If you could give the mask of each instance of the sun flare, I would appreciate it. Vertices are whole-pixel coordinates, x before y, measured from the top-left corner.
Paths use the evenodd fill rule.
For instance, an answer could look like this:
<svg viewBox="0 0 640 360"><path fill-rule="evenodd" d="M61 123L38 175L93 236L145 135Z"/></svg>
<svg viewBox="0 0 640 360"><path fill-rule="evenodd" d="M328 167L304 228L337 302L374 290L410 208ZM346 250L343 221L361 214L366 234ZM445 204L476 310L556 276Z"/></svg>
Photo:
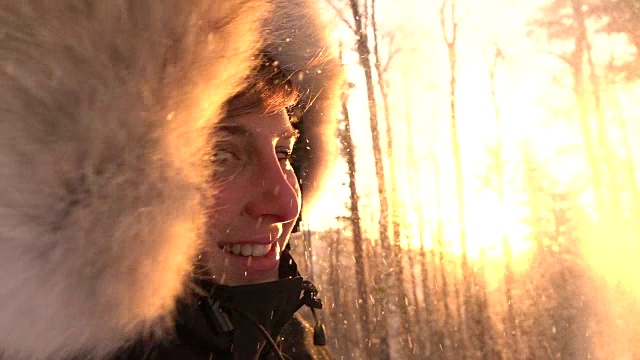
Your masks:
<svg viewBox="0 0 640 360"><path fill-rule="evenodd" d="M434 248L441 242L448 253L459 256L465 252L471 261L504 263L506 251L510 253L515 268L526 269L535 243L530 218L531 205L524 187L524 157L531 156L548 169L550 180L571 191L578 191L576 180L587 182L590 176L585 162L583 137L578 123L556 119L575 116L574 96L570 88L557 85L571 79L558 79L558 74L566 71L566 65L549 55L539 51L539 43L527 36L527 21L541 2L499 0L461 6L460 42L456 74L456 116L462 166L464 215L462 221L458 216L458 198L451 138L450 110L448 106L449 63L438 17L440 2L405 0L400 17L397 6L381 1L380 21L397 33L390 42L387 35L382 34L381 62L393 53L385 79L388 83L393 141L393 159L385 158L385 172L393 171L396 177L398 203L390 203L402 229L402 246L406 249ZM357 161L357 182L363 232L369 239L377 238L379 209L376 178L371 157L371 134L364 77L356 50L344 47L343 62L348 81L354 84L349 97L348 107ZM605 225L596 231L585 231L584 250L592 266L599 272L613 279L628 278L630 261L624 260L614 267L605 265L615 258L624 259L620 254L603 248L629 248L628 234L604 241L606 237L597 235L609 232L616 225ZM347 217L348 181L345 164L337 164L327 179L336 195L321 198L305 217L319 228L341 227L335 217ZM633 86L618 93L618 106L626 109L628 117L640 114L630 100L638 90ZM596 60L606 58L605 52L624 53L626 44L618 39L612 46L600 46L601 52L594 55ZM345 45L353 42L352 32L344 26L335 36ZM380 101L378 119L382 142L386 142L384 111ZM577 202L587 213L592 211L594 199L583 196ZM462 249L460 226L465 230L466 249ZM501 163L501 185L497 179L497 161ZM496 49L500 49L500 56L492 69ZM607 44L601 38L595 38L595 44ZM612 242L619 245L611 247L602 244ZM496 156L497 149L501 150L499 161ZM492 83L491 70L495 72Z"/></svg>

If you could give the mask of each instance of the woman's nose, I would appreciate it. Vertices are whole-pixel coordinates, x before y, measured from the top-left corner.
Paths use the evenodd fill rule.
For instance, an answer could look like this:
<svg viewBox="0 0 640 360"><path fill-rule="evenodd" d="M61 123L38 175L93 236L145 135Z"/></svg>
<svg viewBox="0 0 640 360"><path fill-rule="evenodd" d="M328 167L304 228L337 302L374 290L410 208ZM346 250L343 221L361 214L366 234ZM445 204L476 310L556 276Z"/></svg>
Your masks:
<svg viewBox="0 0 640 360"><path fill-rule="evenodd" d="M300 206L300 195L297 186L297 180L293 172L288 170L283 170L276 156L256 167L253 183L255 189L252 193L252 198L246 203L246 210L247 214L253 217L270 218L272 223L282 223L291 221L296 219L299 214Z"/></svg>

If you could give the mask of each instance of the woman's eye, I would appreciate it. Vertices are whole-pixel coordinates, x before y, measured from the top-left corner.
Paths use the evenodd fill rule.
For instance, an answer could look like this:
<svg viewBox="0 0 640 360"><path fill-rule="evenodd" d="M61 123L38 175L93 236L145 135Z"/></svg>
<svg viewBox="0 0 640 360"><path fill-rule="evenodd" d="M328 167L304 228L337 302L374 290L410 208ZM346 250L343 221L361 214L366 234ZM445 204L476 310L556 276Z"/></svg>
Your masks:
<svg viewBox="0 0 640 360"><path fill-rule="evenodd" d="M234 175L244 167L244 160L245 158L240 151L225 147L218 147L214 148L210 156L211 162L213 165L214 175L218 177L225 177Z"/></svg>
<svg viewBox="0 0 640 360"><path fill-rule="evenodd" d="M280 162L284 162L289 163L293 158L293 154L291 149L289 148L276 148L276 156Z"/></svg>
<svg viewBox="0 0 640 360"><path fill-rule="evenodd" d="M234 160L238 160L238 156L231 151L227 150L216 150L212 153L211 158L212 162L213 162L217 164L223 164Z"/></svg>

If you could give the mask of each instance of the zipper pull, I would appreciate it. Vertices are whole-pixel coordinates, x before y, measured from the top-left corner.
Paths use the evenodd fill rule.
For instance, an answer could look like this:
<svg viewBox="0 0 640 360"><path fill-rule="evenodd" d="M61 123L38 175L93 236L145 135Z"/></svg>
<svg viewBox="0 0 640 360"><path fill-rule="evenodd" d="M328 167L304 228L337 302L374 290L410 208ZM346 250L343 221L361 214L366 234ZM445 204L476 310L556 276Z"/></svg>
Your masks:
<svg viewBox="0 0 640 360"><path fill-rule="evenodd" d="M319 346L325 346L326 344L326 339L325 328L324 324L320 321L319 320L315 312L315 308L311 308L311 310L315 320L315 323L313 335L313 339L314 345Z"/></svg>

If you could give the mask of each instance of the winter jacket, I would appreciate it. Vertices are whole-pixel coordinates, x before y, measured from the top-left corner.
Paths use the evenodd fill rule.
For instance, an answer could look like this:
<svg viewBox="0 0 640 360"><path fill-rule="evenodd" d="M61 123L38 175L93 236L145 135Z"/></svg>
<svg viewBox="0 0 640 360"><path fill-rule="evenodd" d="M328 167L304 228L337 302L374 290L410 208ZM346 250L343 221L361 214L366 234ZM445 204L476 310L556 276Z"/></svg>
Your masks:
<svg viewBox="0 0 640 360"><path fill-rule="evenodd" d="M220 338L221 345L205 346L205 339L200 342L191 342L175 339L169 340L165 343L149 344L141 341L124 350L113 359L116 360L193 360L230 359L234 356L228 349L224 338ZM313 343L313 327L299 315L295 315L285 326L275 343L286 357L295 360L328 360L332 358L326 346L318 346ZM260 358L265 360L278 359L277 355L270 348L265 347Z"/></svg>
<svg viewBox="0 0 640 360"><path fill-rule="evenodd" d="M315 0L0 0L0 353L4 358L29 360L83 358L104 359L144 335L163 337L171 332L179 298L188 293L195 256L200 250L205 212L212 190L204 184L213 170L203 155L217 134L211 130L221 116L223 104L243 86L243 80L254 65L255 53L266 47L285 66L297 73L295 78L307 92L308 108L304 121L312 149L328 149L323 140L332 137L330 122L337 84L331 56L321 56L324 62L311 61L326 53L326 43ZM320 168L310 165L304 179L312 188Z"/></svg>
<svg viewBox="0 0 640 360"><path fill-rule="evenodd" d="M330 355L325 345L326 341L323 327L319 321L314 329L299 315L293 316L304 304L314 310L321 307L321 302L316 296L317 292L311 283L302 279L293 260L285 250L280 268L281 280L262 284L238 286L221 286L200 281L198 295L193 295L179 304L178 316L175 325L175 331L171 337L150 342L142 339L120 353L114 360L127 360L142 359L146 360L193 359L281 359L279 352L290 359L331 359ZM324 343L315 345L316 337ZM261 327L269 334L263 334Z"/></svg>

